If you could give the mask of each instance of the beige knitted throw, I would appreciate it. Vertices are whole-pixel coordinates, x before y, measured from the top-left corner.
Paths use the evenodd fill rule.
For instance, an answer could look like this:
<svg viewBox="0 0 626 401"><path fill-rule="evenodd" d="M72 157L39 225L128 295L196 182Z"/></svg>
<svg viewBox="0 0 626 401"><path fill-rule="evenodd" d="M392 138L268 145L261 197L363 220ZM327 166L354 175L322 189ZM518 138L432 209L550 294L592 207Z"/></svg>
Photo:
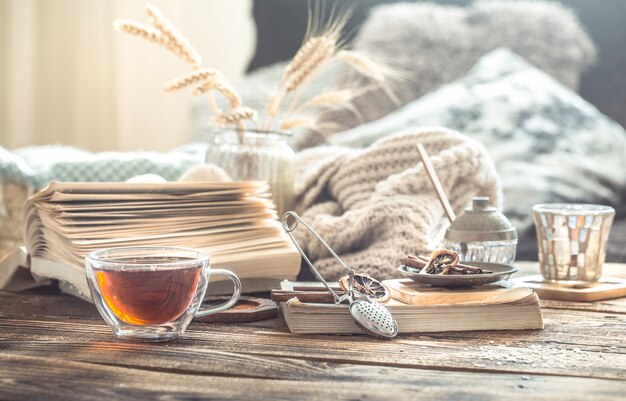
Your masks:
<svg viewBox="0 0 626 401"><path fill-rule="evenodd" d="M300 152L297 157L296 209L343 259L346 263L357 271L368 273L380 279L397 276L396 269L405 253L426 253L437 247L448 224L421 162L416 144L421 142L426 149L456 213L460 214L475 195L489 196L496 207L502 201L498 175L484 147L479 143L457 132L442 128L422 128L404 132L385 138L362 150L333 147L319 147ZM295 234L304 249L326 279L336 279L346 273L319 242L299 226Z"/></svg>

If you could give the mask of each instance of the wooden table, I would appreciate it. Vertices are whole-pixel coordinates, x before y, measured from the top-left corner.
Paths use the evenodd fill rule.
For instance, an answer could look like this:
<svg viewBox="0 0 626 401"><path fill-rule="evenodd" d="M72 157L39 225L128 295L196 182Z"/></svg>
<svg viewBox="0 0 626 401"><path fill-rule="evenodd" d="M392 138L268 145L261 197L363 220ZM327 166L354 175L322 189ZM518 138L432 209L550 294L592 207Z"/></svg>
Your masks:
<svg viewBox="0 0 626 401"><path fill-rule="evenodd" d="M473 332L417 335L403 335L392 341L378 341L365 336L320 336L300 337L291 335L279 318L252 324L191 324L184 338L175 342L154 344L118 342L92 305L64 295L39 293L15 294L0 292L0 400L114 400L137 399L180 400L205 399L346 399L416 400L420 399L485 400L535 399L540 400L617 400L626 398L626 298L594 303L542 301L546 329L542 331ZM613 266L608 272L626 277L626 269Z"/></svg>

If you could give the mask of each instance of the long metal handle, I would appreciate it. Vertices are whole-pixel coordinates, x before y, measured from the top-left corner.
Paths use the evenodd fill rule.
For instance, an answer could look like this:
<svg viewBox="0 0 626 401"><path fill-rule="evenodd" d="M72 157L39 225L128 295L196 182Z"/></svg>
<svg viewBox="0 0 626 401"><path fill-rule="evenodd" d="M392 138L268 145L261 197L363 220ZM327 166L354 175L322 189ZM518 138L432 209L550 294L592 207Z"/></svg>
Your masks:
<svg viewBox="0 0 626 401"><path fill-rule="evenodd" d="M288 211L283 215L282 222L283 227L302 256L305 261L309 266L314 274L324 285L333 296L335 303L340 303L345 299L352 299L353 295L353 284L354 270L348 267L316 231L296 213L292 211ZM349 285L348 298L344 296L340 297L337 294L324 279L302 249L295 238L292 233L297 227L299 223L302 223L304 227L320 241L337 261L349 272ZM289 222L290 217L294 217L294 224L290 227Z"/></svg>

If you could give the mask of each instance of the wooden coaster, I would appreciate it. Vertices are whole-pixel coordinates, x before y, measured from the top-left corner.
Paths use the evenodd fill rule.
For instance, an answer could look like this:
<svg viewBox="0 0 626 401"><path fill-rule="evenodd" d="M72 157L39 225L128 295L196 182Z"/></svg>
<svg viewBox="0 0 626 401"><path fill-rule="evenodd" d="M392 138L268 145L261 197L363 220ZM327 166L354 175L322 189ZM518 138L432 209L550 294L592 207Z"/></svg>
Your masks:
<svg viewBox="0 0 626 401"><path fill-rule="evenodd" d="M515 286L531 288L536 292L541 299L590 302L615 298L626 297L626 279L611 277L602 277L598 282L592 283L579 282L567 283L546 282L541 275L533 275L512 279L511 281Z"/></svg>
<svg viewBox="0 0 626 401"><path fill-rule="evenodd" d="M195 317L194 320L196 321L212 323L239 323L256 321L268 319L276 317L278 309L276 303L268 299L246 296L241 296L237 303L230 309L203 317ZM208 296L203 302L203 306L208 306L220 304L228 300L231 296Z"/></svg>

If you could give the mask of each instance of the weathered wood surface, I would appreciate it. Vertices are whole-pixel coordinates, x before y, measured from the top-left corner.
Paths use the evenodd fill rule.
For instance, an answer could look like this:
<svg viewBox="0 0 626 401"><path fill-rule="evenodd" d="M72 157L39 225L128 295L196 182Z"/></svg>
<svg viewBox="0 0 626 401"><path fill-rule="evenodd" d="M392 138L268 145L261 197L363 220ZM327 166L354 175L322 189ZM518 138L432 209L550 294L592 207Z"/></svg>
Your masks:
<svg viewBox="0 0 626 401"><path fill-rule="evenodd" d="M192 323L183 339L163 344L128 343L116 340L93 306L64 295L38 292L24 294L0 293L0 399L19 400L189 399L365 399L405 400L434 399L500 400L504 398L549 400L617 400L626 397L626 299L589 303L541 301L547 329L527 331L444 333L402 336L392 341L379 341L363 336L292 336L280 319L243 324L220 324ZM626 269L618 269L614 275L626 276Z"/></svg>

